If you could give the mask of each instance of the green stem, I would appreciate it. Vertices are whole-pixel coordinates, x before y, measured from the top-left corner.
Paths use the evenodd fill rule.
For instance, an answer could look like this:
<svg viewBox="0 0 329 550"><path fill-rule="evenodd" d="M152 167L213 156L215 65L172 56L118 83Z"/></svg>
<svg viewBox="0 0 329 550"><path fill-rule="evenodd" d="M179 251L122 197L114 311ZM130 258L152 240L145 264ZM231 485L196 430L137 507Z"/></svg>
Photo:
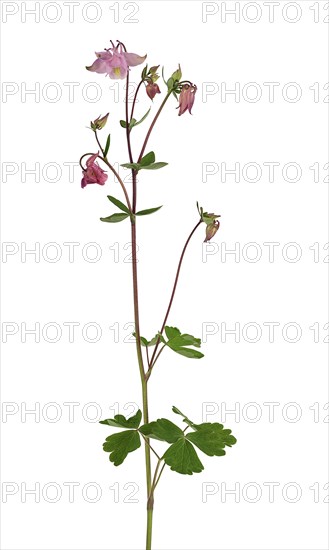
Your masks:
<svg viewBox="0 0 329 550"><path fill-rule="evenodd" d="M153 516L153 501L152 503L152 507L147 509L147 523L146 542L146 550L151 550L152 544L152 536Z"/></svg>
<svg viewBox="0 0 329 550"><path fill-rule="evenodd" d="M136 348L142 388L143 414L143 421L146 425L149 421L148 406L148 393L147 382L144 369L142 352L141 347L140 333L139 312L138 287L137 262L136 226L135 219L131 219L131 226L132 258L133 280L134 313L136 340ZM151 492L152 485L151 480L151 463L150 448L148 438L145 438L145 461L146 473L147 495L147 535L146 550L151 550L152 525L153 509L153 496Z"/></svg>
<svg viewBox="0 0 329 550"><path fill-rule="evenodd" d="M136 348L142 388L143 414L143 421L145 424L149 422L148 405L148 393L146 373L144 369L140 335L139 309L138 288L137 259L136 222L136 217L131 217L132 264L133 274L134 317L135 322L136 344ZM146 541L146 550L151 550L152 538L153 510L154 500L153 493L154 489L151 476L151 451L148 438L145 438L145 461L146 473L147 495L147 518ZM171 92L168 92L152 122L144 141L139 157L138 163L142 157L152 130ZM126 95L126 135L130 162L132 162L132 154L130 140L130 133L128 125L129 120L128 113L128 90L129 78L127 77L126 86L127 84ZM137 193L137 175L135 170L132 170L132 177L133 181L132 190L132 212L134 215L136 211ZM159 462L155 472L158 472Z"/></svg>

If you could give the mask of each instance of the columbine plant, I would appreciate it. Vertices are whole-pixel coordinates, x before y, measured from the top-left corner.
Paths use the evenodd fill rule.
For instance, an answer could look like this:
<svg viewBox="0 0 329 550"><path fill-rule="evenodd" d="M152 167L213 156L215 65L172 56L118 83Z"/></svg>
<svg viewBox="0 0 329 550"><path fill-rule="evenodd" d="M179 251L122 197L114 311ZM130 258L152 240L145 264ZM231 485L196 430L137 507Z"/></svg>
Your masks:
<svg viewBox="0 0 329 550"><path fill-rule="evenodd" d="M219 423L206 423L196 424L176 407L172 407L172 411L179 416L185 425L184 430L166 418L150 421L148 405L148 383L160 356L166 348L187 358L199 359L204 356L198 349L201 345L201 340L172 326L168 326L167 322L175 294L182 263L187 247L194 233L204 222L205 226L205 241L209 241L216 233L219 227L219 214L205 212L197 203L198 217L197 222L186 240L180 258L168 307L160 330L149 340L141 335L140 326L136 249L136 228L138 217L148 215L157 211L161 206L141 210L137 210L137 178L142 170L157 170L166 166L167 162L157 162L153 151L145 151L155 125L170 96L174 96L178 102L178 115L182 115L187 111L191 112L197 89L196 85L188 80L183 80L180 65L167 81L163 78L166 87L164 97L149 127L138 156L133 155L131 143L131 131L145 120L150 113L151 107L138 121L134 116L137 96L144 87L148 97L153 101L161 91L157 83L159 66L144 67L130 108L128 101L129 76L130 68L142 64L147 57L127 52L124 44L118 41L116 45L111 41L112 47L96 54L96 59L88 70L107 75L112 79L126 79L125 117L119 124L125 129L129 162L120 165L132 172L132 188L130 194L115 167L109 153L111 138L109 134L102 144L97 133L105 128L109 115L100 116L91 123L90 127L94 134L97 144L96 152L84 154L79 161L83 171L81 185L82 189L91 184L105 185L108 176L99 164L100 160L114 174L122 189L125 203L111 195L107 197L111 203L117 207L119 211L108 216L100 218L102 222L113 223L129 220L131 229L133 293L136 350L142 390L142 409L129 419L119 414L110 419L101 420L101 424L122 430L107 437L103 447L104 451L109 453L109 459L116 466L122 465L128 454L140 448L143 440L145 449L147 500L146 550L151 550L153 508L154 504L154 494L166 464L174 472L190 475L201 472L204 468L198 456L196 447L208 456L225 456L225 447L230 447L236 443L235 437ZM170 444L164 454L156 450L150 440L158 440ZM155 467L151 462L151 453L156 458Z"/></svg>

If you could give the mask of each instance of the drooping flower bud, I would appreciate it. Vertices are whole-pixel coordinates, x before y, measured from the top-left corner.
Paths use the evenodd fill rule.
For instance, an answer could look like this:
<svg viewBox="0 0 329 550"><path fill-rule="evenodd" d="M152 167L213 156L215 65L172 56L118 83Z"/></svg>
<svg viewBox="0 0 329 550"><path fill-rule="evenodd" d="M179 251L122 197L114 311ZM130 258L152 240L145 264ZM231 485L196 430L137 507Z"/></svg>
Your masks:
<svg viewBox="0 0 329 550"><path fill-rule="evenodd" d="M159 86L155 83L148 83L146 87L146 91L148 96L152 101L153 99L157 93L161 93Z"/></svg>
<svg viewBox="0 0 329 550"><path fill-rule="evenodd" d="M181 115L188 110L191 115L191 110L194 103L196 91L197 91L197 87L195 85L185 84L184 84L181 90L179 97L179 116Z"/></svg>
<svg viewBox="0 0 329 550"><path fill-rule="evenodd" d="M206 237L204 241L205 242L207 242L212 239L218 230L220 225L220 222L216 219L220 217L221 216L213 213L204 212L204 208L200 207L198 201L197 203L197 208L201 219L206 225Z"/></svg>
<svg viewBox="0 0 329 550"><path fill-rule="evenodd" d="M109 114L108 112L105 116L96 118L92 123L91 121L91 129L95 131L96 130L100 130L105 127Z"/></svg>
<svg viewBox="0 0 329 550"><path fill-rule="evenodd" d="M213 222L206 225L206 237L204 241L205 242L207 242L211 240L219 229L220 223L218 220L213 220Z"/></svg>

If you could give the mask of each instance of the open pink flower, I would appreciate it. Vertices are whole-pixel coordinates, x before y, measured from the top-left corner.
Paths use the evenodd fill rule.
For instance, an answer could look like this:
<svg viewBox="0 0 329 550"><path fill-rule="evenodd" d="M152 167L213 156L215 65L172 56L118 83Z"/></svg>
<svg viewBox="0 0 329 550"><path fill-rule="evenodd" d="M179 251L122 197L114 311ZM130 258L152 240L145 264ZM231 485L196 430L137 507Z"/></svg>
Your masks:
<svg viewBox="0 0 329 550"><path fill-rule="evenodd" d="M83 189L87 185L96 183L100 185L104 185L108 178L108 176L102 168L95 161L99 154L97 153L91 156L90 156L86 163L86 168L83 172L83 177L81 181L81 186Z"/></svg>
<svg viewBox="0 0 329 550"><path fill-rule="evenodd" d="M108 75L112 79L122 79L126 78L129 68L135 66L142 64L146 58L146 56L140 56L136 54L125 52L121 44L116 45L118 46L107 49L102 52L96 52L97 58L92 65L86 68L90 71Z"/></svg>
<svg viewBox="0 0 329 550"><path fill-rule="evenodd" d="M196 85L184 84L180 93L179 98L179 116L183 114L184 112L188 110L191 115L191 110L194 103L195 96L197 89Z"/></svg>

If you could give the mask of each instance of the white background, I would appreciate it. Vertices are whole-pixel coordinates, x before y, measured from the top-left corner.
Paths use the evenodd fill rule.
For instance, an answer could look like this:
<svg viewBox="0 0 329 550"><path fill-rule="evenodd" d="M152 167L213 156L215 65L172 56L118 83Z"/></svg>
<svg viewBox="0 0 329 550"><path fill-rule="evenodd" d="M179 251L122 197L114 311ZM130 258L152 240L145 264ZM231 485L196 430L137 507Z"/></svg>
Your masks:
<svg viewBox="0 0 329 550"><path fill-rule="evenodd" d="M156 151L157 160L170 162L161 172L142 172L138 192L138 208L164 205L160 213L141 219L138 226L141 315L141 334L151 338L162 323L182 245L197 219L196 200L207 210L221 213L221 227L211 246L202 245L204 228L195 235L186 255L169 323L203 339L204 359L192 361L166 350L159 361L149 384L151 419L166 417L178 421L170 407L175 404L194 420L224 421L239 441L223 458L201 456L205 472L185 477L166 469L156 494L154 520L154 550L327 549L327 437L328 407L326 360L327 195L324 166L327 161L327 36L328 2L277 2L271 23L268 2L157 2L76 2L71 22L68 2L2 2L2 41L7 51L2 60L3 145L2 226L3 254L3 341L8 330L14 331L3 345L2 395L4 414L2 420L3 453L2 466L3 499L11 491L3 508L2 548L7 550L82 549L143 549L145 525L145 481L142 449L130 456L116 469L102 450L102 442L112 431L97 423L98 419L132 411L129 402L141 406L140 385L134 346L126 341L133 316L128 222L111 226L98 220L114 211L105 195L123 196L111 174L105 187L80 188L81 171L75 164L73 176L65 163L76 163L83 153L96 151L92 133L86 129L91 119L111 111L107 128L112 133L111 162L128 162L124 133L117 120L124 117L124 85L84 70L112 38L124 41L129 51L148 55L149 65L163 64L167 76L181 63L184 77L199 85L193 115L177 116L175 100L171 98L146 149ZM147 130L150 118L132 132L135 156ZM229 168L239 162L240 181L222 175L221 162ZM85 332L88 322L102 328L100 340L91 344L95 331ZM135 114L142 116L151 102L143 93ZM251 183L255 168L243 169L249 162L259 165L259 181ZM68 322L77 322L73 343L69 341ZM40 341L23 331L40 326ZM278 163L271 183L266 162ZM71 503L67 482L78 483ZM25 488L40 490L40 503L35 494L25 495ZM272 343L267 323L277 323ZM131 70L131 82L138 82L140 69ZM77 243L71 261L66 243ZM162 95L154 100L153 113L163 97L164 86L161 80ZM40 257L23 251L40 246ZM24 410L40 407L41 413L24 415ZM123 502L134 489L137 502ZM237 89L237 95L223 93L222 87ZM271 261L267 243L276 243ZM71 421L67 403L76 403ZM275 483L274 499L270 499L269 483ZM234 8L241 14L225 16L225 11ZM276 83L272 100L267 83ZM236 325L238 336L224 334ZM26 9L37 9L36 14L25 15ZM236 247L237 255L223 253ZM237 492L225 496L225 487ZM37 94L24 94L35 87Z"/></svg>

